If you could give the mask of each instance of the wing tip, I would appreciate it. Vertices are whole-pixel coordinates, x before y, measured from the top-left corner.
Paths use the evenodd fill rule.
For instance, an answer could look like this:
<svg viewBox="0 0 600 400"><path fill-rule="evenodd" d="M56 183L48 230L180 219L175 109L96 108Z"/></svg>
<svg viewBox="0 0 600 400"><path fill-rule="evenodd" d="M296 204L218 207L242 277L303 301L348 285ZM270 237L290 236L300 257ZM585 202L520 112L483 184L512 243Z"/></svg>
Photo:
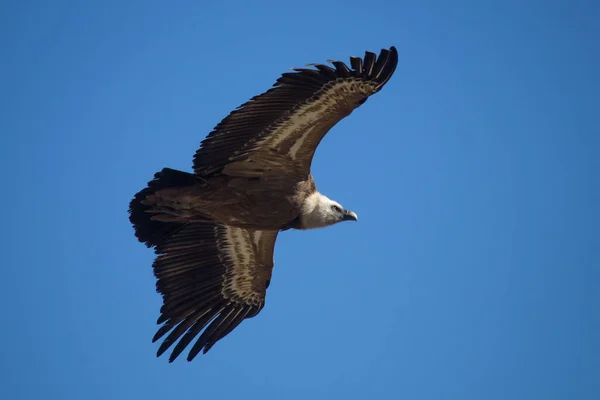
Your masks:
<svg viewBox="0 0 600 400"><path fill-rule="evenodd" d="M345 63L339 60L333 59L325 60L334 67L318 63L309 63L304 66L313 68L291 68L291 72L283 74L284 78L293 75L305 75L314 79L317 75L326 82L341 78L346 78L351 77L374 81L378 83L377 92L387 83L395 71L398 61L398 52L396 47L392 45L388 48L382 48L378 55L374 52L366 50L363 58L356 56L350 56L350 67Z"/></svg>
<svg viewBox="0 0 600 400"><path fill-rule="evenodd" d="M373 71L374 76L371 78L379 83L377 91L381 90L385 85L391 78L395 71L397 67L398 61L398 52L395 46L391 45L389 49L382 49L375 65L375 71Z"/></svg>
<svg viewBox="0 0 600 400"><path fill-rule="evenodd" d="M392 45L388 48L382 48L378 55L374 52L366 50L363 58L355 56L350 56L351 73L355 76L368 80L372 80L378 83L377 91L379 91L389 80L395 71L398 63L398 52L396 47Z"/></svg>

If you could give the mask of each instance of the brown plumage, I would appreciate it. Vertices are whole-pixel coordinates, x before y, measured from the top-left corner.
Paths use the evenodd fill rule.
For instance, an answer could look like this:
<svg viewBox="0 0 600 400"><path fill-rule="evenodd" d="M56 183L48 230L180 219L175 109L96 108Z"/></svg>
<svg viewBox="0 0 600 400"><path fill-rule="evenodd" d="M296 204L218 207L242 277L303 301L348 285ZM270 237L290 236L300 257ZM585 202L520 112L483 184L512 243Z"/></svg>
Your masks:
<svg viewBox="0 0 600 400"><path fill-rule="evenodd" d="M330 129L382 88L394 73L398 60L396 48L381 51L378 57L367 51L364 58L350 57L351 68L339 61L330 61L334 67L313 63L314 69L299 69L282 75L271 89L245 103L220 122L201 144L193 159L193 174L165 168L131 201L129 210L136 237L149 247L154 247L157 255L153 265L158 291L163 297L158 330L152 341L165 337L157 352L159 356L176 342L169 360L173 360L199 335L188 354L190 362L201 350L205 353L245 319L257 315L263 307L273 268L273 253L277 235L281 230L319 228L347 220L357 220L356 215L318 192L310 171L310 166L318 144Z"/></svg>

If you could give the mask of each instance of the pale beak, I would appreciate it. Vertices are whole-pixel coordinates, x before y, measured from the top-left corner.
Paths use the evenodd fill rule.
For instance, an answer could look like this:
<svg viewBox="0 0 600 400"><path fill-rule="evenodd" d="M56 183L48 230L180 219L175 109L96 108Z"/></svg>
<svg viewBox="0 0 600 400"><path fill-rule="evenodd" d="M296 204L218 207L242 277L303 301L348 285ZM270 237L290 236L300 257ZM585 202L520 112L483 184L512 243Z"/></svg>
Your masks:
<svg viewBox="0 0 600 400"><path fill-rule="evenodd" d="M354 221L358 221L358 219L357 214L352 211L348 210L345 210L343 220L346 221L352 220Z"/></svg>

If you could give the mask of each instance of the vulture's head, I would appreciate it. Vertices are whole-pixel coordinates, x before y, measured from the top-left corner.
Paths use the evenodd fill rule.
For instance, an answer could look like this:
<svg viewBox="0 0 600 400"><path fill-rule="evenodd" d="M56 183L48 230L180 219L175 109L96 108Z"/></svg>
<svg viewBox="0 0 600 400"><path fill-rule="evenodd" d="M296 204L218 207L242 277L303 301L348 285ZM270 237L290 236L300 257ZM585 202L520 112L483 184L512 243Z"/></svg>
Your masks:
<svg viewBox="0 0 600 400"><path fill-rule="evenodd" d="M302 210L301 223L302 229L308 229L326 227L344 221L358 221L357 214L352 211L344 209L338 202L334 201L319 193L316 192L306 198Z"/></svg>

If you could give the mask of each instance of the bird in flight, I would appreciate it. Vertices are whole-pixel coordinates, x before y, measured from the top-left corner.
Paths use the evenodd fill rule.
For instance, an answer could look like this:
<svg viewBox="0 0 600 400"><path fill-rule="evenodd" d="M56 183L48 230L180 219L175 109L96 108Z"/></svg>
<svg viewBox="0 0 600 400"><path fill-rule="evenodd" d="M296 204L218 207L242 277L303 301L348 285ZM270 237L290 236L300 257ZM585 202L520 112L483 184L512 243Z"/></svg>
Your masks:
<svg viewBox="0 0 600 400"><path fill-rule="evenodd" d="M193 174L164 167L129 203L129 218L139 241L154 249L156 256L153 265L157 291L162 295L163 302L157 322L160 326L153 338L154 343L165 336L157 352L158 357L175 344L168 361L173 362L197 336L186 358L189 362L201 351L205 353L246 319L256 316L263 308L274 265L273 255L277 234L288 229L303 230L326 227L344 221L357 221L357 214L318 192L311 171L312 160L319 143L331 128L383 87L394 73L399 58L394 46L377 54L367 51L364 58L350 56L350 68L342 61L328 61L333 66L314 64L282 74L271 88L240 106L223 119L201 143L193 158Z"/></svg>

